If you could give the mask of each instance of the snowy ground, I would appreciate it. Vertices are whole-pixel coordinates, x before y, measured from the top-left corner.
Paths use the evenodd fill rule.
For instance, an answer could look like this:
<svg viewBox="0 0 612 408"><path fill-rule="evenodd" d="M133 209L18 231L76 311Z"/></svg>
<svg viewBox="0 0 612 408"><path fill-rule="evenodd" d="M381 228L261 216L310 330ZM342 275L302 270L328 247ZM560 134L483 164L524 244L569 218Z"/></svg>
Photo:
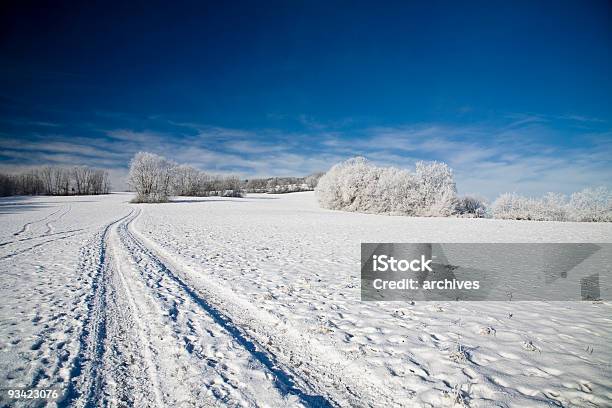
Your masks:
<svg viewBox="0 0 612 408"><path fill-rule="evenodd" d="M2 199L0 207L0 388L58 388L63 394L58 406L331 406L612 407L612 305L608 302L421 302L415 304L359 301L360 242L612 242L612 224L589 224L459 219L391 217L319 210L312 192L284 195L251 195L244 199L178 199L171 203L155 205L130 205L128 193L97 197L47 197Z"/></svg>

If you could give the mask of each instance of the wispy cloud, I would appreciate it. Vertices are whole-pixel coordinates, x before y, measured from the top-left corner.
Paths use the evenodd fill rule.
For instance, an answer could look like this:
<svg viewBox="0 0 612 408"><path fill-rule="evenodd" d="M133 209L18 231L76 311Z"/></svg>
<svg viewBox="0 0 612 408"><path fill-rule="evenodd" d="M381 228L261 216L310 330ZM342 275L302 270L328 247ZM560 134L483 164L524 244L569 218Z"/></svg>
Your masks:
<svg viewBox="0 0 612 408"><path fill-rule="evenodd" d="M57 123L42 121L36 121L25 119L14 119L0 118L0 122L2 122L17 126L41 127L58 127L61 126Z"/></svg>
<svg viewBox="0 0 612 408"><path fill-rule="evenodd" d="M112 169L116 188L123 187L129 161L133 154L142 150L158 153L178 162L186 163L211 172L238 174L245 177L292 175L305 175L315 171L324 171L337 162L356 155L366 156L378 164L409 168L418 160L439 160L447 162L455 171L460 191L479 193L491 198L503 191L515 191L527 194L540 194L546 191L570 192L591 185L609 185L612 172L612 131L596 120L597 128L579 129L570 134L558 131L558 121L569 120L585 123L580 118L564 119L532 114L510 114L497 124L488 122L464 124L425 123L408 125L357 127L349 120L328 125L306 117L302 129L290 131L279 129L243 129L212 126L195 122L171 121L157 117L138 128L127 126L108 129L90 127L87 136L57 133L41 133L40 128L18 137L7 131L0 134L0 166L6 169L18 166L47 163L64 165L85 164Z"/></svg>

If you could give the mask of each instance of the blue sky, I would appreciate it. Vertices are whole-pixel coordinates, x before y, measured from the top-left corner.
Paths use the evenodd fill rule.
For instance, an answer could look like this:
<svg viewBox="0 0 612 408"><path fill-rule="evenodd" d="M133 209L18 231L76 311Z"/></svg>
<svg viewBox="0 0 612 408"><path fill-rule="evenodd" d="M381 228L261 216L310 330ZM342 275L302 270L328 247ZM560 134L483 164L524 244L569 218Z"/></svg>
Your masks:
<svg viewBox="0 0 612 408"><path fill-rule="evenodd" d="M411 168L416 160L444 160L455 169L460 192L480 193L490 198L505 190L537 195L547 191L571 192L589 185L610 185L612 170L612 6L608 1L419 2L202 2L132 2L126 5L60 3L49 5L20 2L0 5L0 169L12 170L37 164L87 164L112 169L114 186L121 189L130 157L139 150L153 151L206 170L250 176L303 175L327 168L339 160L362 154L378 164Z"/></svg>

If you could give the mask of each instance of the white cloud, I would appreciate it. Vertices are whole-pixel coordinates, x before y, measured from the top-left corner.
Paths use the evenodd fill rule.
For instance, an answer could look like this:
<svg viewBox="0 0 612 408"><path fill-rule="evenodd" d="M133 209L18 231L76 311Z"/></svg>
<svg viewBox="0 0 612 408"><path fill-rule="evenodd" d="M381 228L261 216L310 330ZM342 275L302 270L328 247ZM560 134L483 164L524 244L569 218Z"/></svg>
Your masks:
<svg viewBox="0 0 612 408"><path fill-rule="evenodd" d="M123 128L108 130L89 137L71 137L58 134L35 134L26 140L4 134L0 136L0 168L8 169L12 167L35 164L88 165L110 169L114 187L124 189L128 163L133 154L142 150L154 152L181 163L185 163L212 172L250 177L305 175L317 171L324 171L337 162L356 155L366 156L378 164L409 168L418 160L439 160L447 162L455 169L459 191L480 193L491 198L504 191L515 191L525 194L540 194L546 191L572 192L588 185L610 185L612 169L612 132L589 130L572 136L581 142L568 145L549 142L560 136L550 124L551 118L540 115L511 115L506 124L495 126L486 123L457 126L439 124L375 127L353 130L324 130L330 126L311 126L303 132L286 132L276 129L248 130L225 128L194 123L172 122L172 126L182 129L179 133Z"/></svg>

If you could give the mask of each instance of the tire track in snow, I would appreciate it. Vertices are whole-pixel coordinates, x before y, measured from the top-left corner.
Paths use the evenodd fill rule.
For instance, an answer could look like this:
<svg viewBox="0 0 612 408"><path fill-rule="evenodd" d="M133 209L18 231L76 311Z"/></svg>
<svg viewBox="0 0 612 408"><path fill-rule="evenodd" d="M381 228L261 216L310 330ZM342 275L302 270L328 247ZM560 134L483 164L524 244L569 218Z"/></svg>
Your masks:
<svg viewBox="0 0 612 408"><path fill-rule="evenodd" d="M87 273L91 278L91 291L85 300L87 311L82 331L79 337L79 351L73 362L67 391L63 397L58 403L59 408L77 405L85 407L93 407L97 405L95 398L100 391L100 375L99 371L101 367L106 333L105 299L106 291L106 281L108 264L106 242L107 236L111 227L131 215L133 211L108 224L98 233L81 250L79 269L82 273Z"/></svg>
<svg viewBox="0 0 612 408"><path fill-rule="evenodd" d="M286 368L282 367L276 359L275 355L267 350L256 340L250 337L225 314L197 293L169 268L129 230L129 225L138 217L139 213L119 225L120 235L124 244L132 254L138 253L154 265L159 277L158 283L164 278L172 282L185 298L192 302L211 319L220 328L245 350L250 354L251 358L255 361L272 376L276 388L283 396L296 398L303 405L310 407L327 407L340 405L328 396L318 395L314 392L307 379L301 378L295 373Z"/></svg>
<svg viewBox="0 0 612 408"><path fill-rule="evenodd" d="M49 214L44 217L37 220L31 221L24 224L17 232L13 233L13 236L18 236L26 232L30 229L31 225L42 222L61 211L63 207L60 207L59 209Z"/></svg>
<svg viewBox="0 0 612 408"><path fill-rule="evenodd" d="M287 372L297 373L295 378L308 384L307 388L317 390L318 395L326 395L331 403L343 406L402 406L394 394L396 390L382 378L364 361L352 354L339 352L333 345L319 342L297 326L253 305L250 301L210 276L198 266L191 267L188 259L182 259L169 251L152 239L139 232L134 222L130 225L133 236L146 248L193 293L217 310L237 328L269 355L274 356L275 362ZM401 388L407 399L411 399L412 387Z"/></svg>
<svg viewBox="0 0 612 408"><path fill-rule="evenodd" d="M83 231L83 227L78 229L69 230L65 231L61 231L32 237L17 239L18 240L7 241L0 243L0 247L8 245L27 241L37 239L43 238L47 238L52 236L71 233L76 232Z"/></svg>
<svg viewBox="0 0 612 408"><path fill-rule="evenodd" d="M0 243L0 247L8 245L42 238L46 238L57 235L65 234L82 231L83 228L66 231L63 231L55 233L52 224L61 220L64 216L70 212L72 206L68 205L65 211L62 212L57 218L46 223L47 229L43 234L36 236L7 241ZM48 240L6 255L1 257L0 260L8 259L20 254L24 253L41 246L47 243L54 242L58 240L64 239L80 234L71 234L73 235ZM61 210L61 208L41 219L25 224L21 231L28 230L30 225L46 220ZM14 236L19 236L21 233L15 233Z"/></svg>
<svg viewBox="0 0 612 408"><path fill-rule="evenodd" d="M55 233L52 224L59 221L67 214L71 211L72 206L68 205L66 209L55 219L47 222L46 223L47 228L45 232L40 235L36 236L18 239L7 241L0 243L0 247L5 246L11 244L22 242L35 239L44 238L65 233L77 232L84 229L76 229L68 231L62 231ZM27 230L29 230L29 227L34 224L40 222L47 220L54 215L61 211L62 207L54 212L38 220L27 223L17 232L12 235L17 237Z"/></svg>
<svg viewBox="0 0 612 408"><path fill-rule="evenodd" d="M23 254L40 247L46 244L66 239L79 235L81 235L85 232L78 232L76 233L56 238L40 242L31 246L11 253L0 257L0 261L6 260L14 257L15 256ZM8 243L14 243L13 241ZM80 231L79 229L75 231ZM36 238L41 238L40 236Z"/></svg>
<svg viewBox="0 0 612 408"><path fill-rule="evenodd" d="M211 399L190 380L202 374L193 370L176 352L177 346L174 350L168 339L172 337L168 322L163 320L164 311L153 301L151 291L142 277L142 266L134 259L134 254L127 248L122 245L120 234L121 226L130 221L129 216L110 231L109 241L116 267L115 276L118 292L123 292L116 297L123 299L128 304L124 305L132 311L134 327L132 343L142 351L142 365L146 367L146 372L141 374L146 385L140 392L141 396L148 392L155 395L155 403L151 406L174 406L188 404L193 405L198 401L208 407L217 405ZM106 390L111 396L115 393L128 393L130 398L134 392L134 388L126 388L125 383L115 386L115 390ZM126 349L125 338L111 342L111 347ZM136 398L137 406L143 406L142 398ZM121 352L117 359L122 360L126 352Z"/></svg>
<svg viewBox="0 0 612 408"><path fill-rule="evenodd" d="M195 405L211 407L217 404L205 394L206 389L198 390L190 388L189 377L197 377L202 373L192 370L167 347L168 329L163 323L151 326L151 321L156 320L162 313L150 302L146 302L149 295L138 289L130 271L133 266L129 259L131 255L121 248L118 235L118 225L130 219L133 212L107 225L82 251L81 271L92 276L92 289L85 301L87 308L87 317L79 340L80 344L79 351L73 365L68 391L57 406L62 407L75 406L89 408L104 406L154 407Z"/></svg>
<svg viewBox="0 0 612 408"><path fill-rule="evenodd" d="M127 406L146 406L157 407L167 405L164 401L157 368L154 363L155 358L153 348L149 337L144 335L143 323L146 318L143 312L136 303L134 294L128 284L123 272L122 259L118 256L114 238L116 227L114 226L109 232L107 243L110 262L107 296L107 305L105 312L108 317L107 336L105 340L105 352L103 356L103 368L100 372L100 387L103 391L103 398L118 401ZM101 400L97 398L93 401L99 405Z"/></svg>
<svg viewBox="0 0 612 408"><path fill-rule="evenodd" d="M67 214L71 211L72 205L68 205L67 210L62 213L56 219L49 221L46 223L47 229L44 234L44 235L48 235L52 233L53 233L54 229L52 225L52 224L57 222L59 221Z"/></svg>

